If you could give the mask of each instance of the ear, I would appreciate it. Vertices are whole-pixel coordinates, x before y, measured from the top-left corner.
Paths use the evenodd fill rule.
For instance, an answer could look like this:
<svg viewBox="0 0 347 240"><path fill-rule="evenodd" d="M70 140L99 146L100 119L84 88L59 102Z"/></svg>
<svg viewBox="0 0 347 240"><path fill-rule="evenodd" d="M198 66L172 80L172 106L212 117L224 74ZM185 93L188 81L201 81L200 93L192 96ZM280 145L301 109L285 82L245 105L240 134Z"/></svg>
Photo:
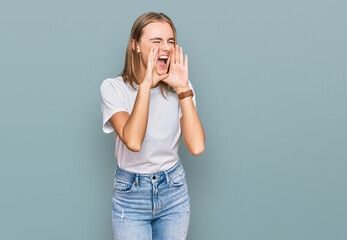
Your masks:
<svg viewBox="0 0 347 240"><path fill-rule="evenodd" d="M132 48L135 52L135 39L132 39Z"/></svg>
<svg viewBox="0 0 347 240"><path fill-rule="evenodd" d="M140 48L138 44L137 46L137 50L136 47L136 42L134 38L132 42L132 47L133 51L134 51L140 52Z"/></svg>

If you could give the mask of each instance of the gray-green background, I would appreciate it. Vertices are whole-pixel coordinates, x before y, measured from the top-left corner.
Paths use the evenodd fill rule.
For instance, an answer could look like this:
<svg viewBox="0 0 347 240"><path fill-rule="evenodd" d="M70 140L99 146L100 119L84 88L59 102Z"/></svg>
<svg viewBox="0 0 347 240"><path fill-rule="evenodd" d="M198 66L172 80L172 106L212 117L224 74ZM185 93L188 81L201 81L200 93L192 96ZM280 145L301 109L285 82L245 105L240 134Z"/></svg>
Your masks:
<svg viewBox="0 0 347 240"><path fill-rule="evenodd" d="M188 239L197 240L233 239L244 240L340 240L347 239L347 175L347 106L347 30L347 1L290 0L286 1L174 1L68 1L3 1L0 6L0 58L1 156L0 239L50 239L89 240L112 239L111 218L111 200L115 165L113 137L103 133L99 86L105 78L117 76L123 67L125 50L132 24L139 15L148 11L164 12L173 20L178 31L178 41L189 58L189 76L195 90L199 117L205 130L206 142L204 153L198 156L190 155L182 141L179 153L185 167L191 199L191 218Z"/></svg>

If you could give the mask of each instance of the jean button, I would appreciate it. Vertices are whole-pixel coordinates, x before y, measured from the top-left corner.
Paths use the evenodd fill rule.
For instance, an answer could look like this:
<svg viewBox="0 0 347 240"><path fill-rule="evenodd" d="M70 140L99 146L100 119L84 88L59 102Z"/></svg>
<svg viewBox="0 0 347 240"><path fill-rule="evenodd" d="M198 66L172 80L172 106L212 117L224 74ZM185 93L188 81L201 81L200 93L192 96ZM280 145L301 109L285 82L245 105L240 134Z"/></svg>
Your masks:
<svg viewBox="0 0 347 240"><path fill-rule="evenodd" d="M156 176L153 176L152 179L155 180L156 178Z"/></svg>

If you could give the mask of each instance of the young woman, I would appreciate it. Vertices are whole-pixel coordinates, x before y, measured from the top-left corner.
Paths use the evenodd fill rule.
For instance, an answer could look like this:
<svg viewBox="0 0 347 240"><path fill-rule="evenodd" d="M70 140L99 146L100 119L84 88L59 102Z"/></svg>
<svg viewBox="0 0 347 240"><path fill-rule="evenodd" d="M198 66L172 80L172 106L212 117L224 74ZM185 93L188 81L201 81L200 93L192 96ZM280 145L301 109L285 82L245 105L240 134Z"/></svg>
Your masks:
<svg viewBox="0 0 347 240"><path fill-rule="evenodd" d="M102 99L101 106L103 117L103 131L108 134L114 131L115 147L115 156L118 161L114 176L114 185L112 203L112 223L114 239L121 240L142 240L161 239L177 240L186 239L190 216L190 199L183 166L178 155L179 142L182 134L185 145L191 154L198 155L204 151L205 136L196 109L195 93L192 85L188 78L188 58L186 54L183 59L183 50L176 43L176 31L174 25L168 16L162 13L149 12L139 16L133 25L126 52L124 69L118 77L105 79L100 86L100 90Z"/></svg>

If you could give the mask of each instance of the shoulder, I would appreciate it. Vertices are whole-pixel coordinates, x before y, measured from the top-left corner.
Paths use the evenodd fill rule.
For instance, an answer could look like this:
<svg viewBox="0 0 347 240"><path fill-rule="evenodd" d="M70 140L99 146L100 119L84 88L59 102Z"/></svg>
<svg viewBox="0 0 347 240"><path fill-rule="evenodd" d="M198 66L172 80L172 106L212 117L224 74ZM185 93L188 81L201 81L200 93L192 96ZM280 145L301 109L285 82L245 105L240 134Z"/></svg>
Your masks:
<svg viewBox="0 0 347 240"><path fill-rule="evenodd" d="M101 82L100 89L100 91L103 91L109 89L118 89L124 87L125 83L124 85L123 77L122 76L118 76L114 78L107 78Z"/></svg>

